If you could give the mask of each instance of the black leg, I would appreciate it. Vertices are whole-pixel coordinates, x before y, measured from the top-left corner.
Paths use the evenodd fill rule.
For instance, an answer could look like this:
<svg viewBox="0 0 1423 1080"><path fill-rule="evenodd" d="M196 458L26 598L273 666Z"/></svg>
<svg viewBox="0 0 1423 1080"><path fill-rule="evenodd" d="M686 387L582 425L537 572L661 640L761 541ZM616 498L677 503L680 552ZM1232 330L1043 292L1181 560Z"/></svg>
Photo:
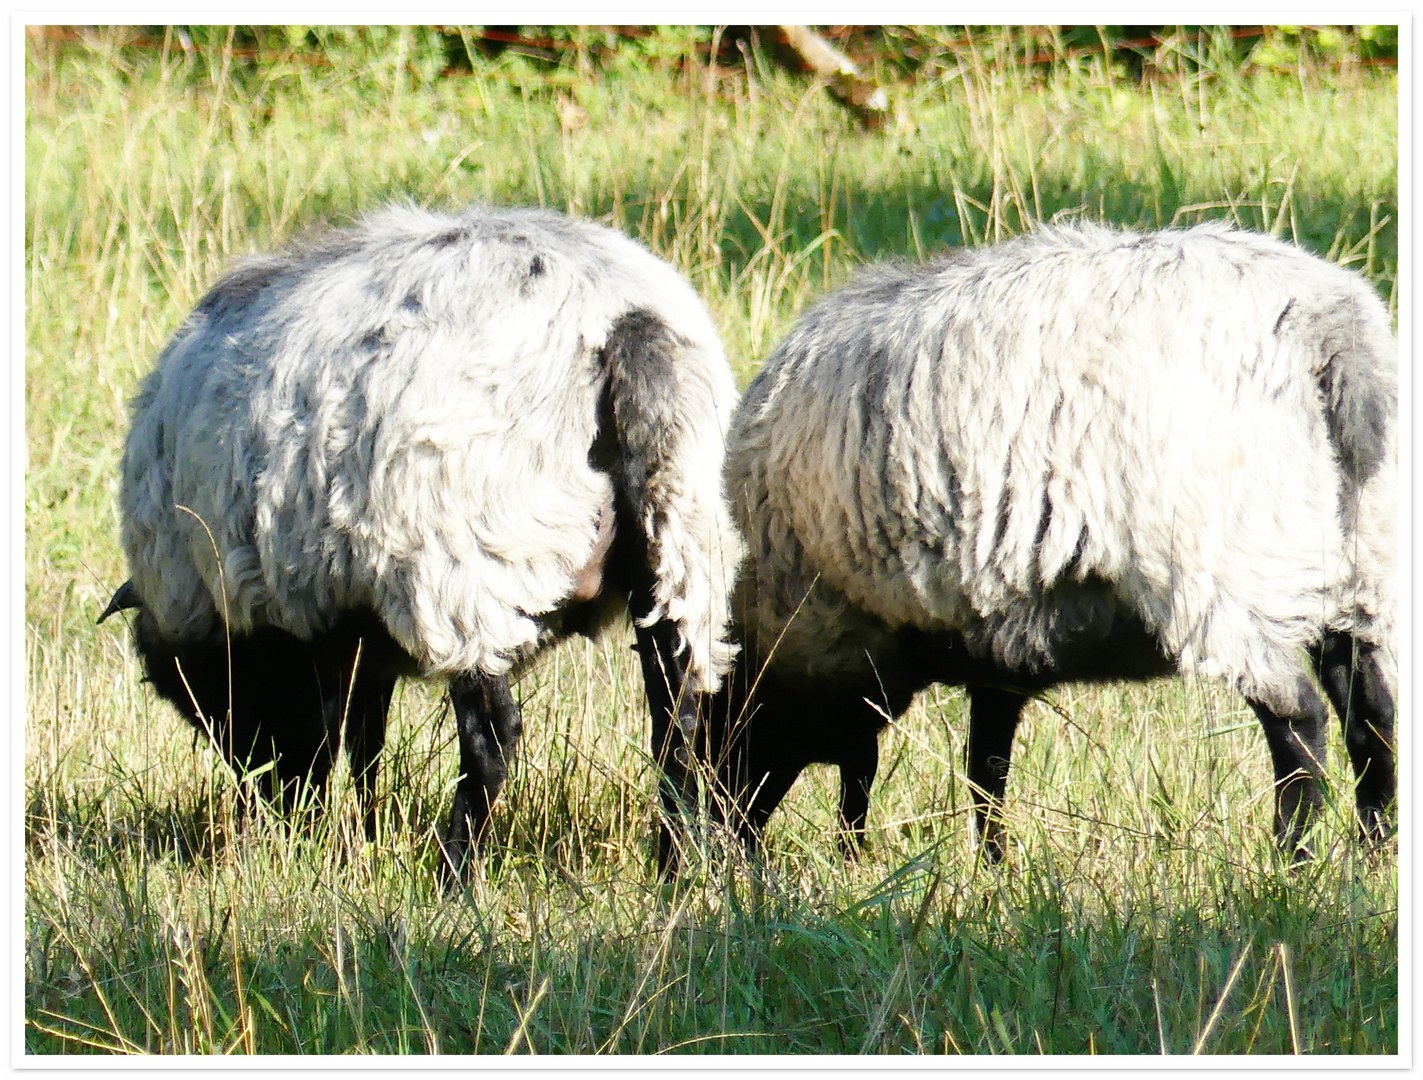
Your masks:
<svg viewBox="0 0 1423 1080"><path fill-rule="evenodd" d="M1378 839L1386 833L1396 795L1396 778L1394 745L1395 707L1391 691L1380 667L1376 648L1342 633L1329 633L1313 656L1319 679L1340 720L1356 780L1356 802L1361 831L1366 839Z"/></svg>
<svg viewBox="0 0 1423 1080"><path fill-rule="evenodd" d="M491 806L507 778L522 730L522 719L505 677L492 677L476 673L451 680L450 691L457 723L461 776L458 782L449 828L444 844L445 872L461 877L473 847L479 842L489 819Z"/></svg>
<svg viewBox="0 0 1423 1080"><path fill-rule="evenodd" d="M230 723L221 720L215 723L212 732L213 742L234 773L237 783L236 809L238 821L245 822L255 815L258 800L275 807L285 798L285 790L279 795L276 779L278 775L277 749L272 738L251 723L250 717L240 710Z"/></svg>
<svg viewBox="0 0 1423 1080"><path fill-rule="evenodd" d="M729 826L750 849L756 845L748 821L752 791L750 779L756 767L752 762L751 728L742 659L738 658L727 683L712 693L703 695L699 704L700 718L697 747L713 778L708 804L709 815L716 824Z"/></svg>
<svg viewBox="0 0 1423 1080"><path fill-rule="evenodd" d="M364 830L368 840L375 840L376 826L374 791L378 768L378 759L384 745L389 705L394 692L395 678L358 671L352 694L345 741L350 768L363 818Z"/></svg>
<svg viewBox="0 0 1423 1080"><path fill-rule="evenodd" d="M305 783L315 807L322 807L329 778L339 747L344 743L368 840L375 837L374 787L378 757L384 745L387 713L397 675L387 645L375 634L353 634L344 628L306 643L290 641L286 647L293 666L302 669L302 675L292 677L291 684L300 689L289 701L269 702L263 710L261 724L277 754L277 768L286 801L294 800ZM308 718L320 715L319 724Z"/></svg>
<svg viewBox="0 0 1423 1080"><path fill-rule="evenodd" d="M384 747L388 712L397 679L403 674L415 674L414 665L375 619L358 614L331 634L314 642L321 660L323 687L335 687L335 698L327 697L328 709L334 709L336 726L330 727L339 743L344 742L367 840L374 840L376 820L374 796L379 757Z"/></svg>
<svg viewBox="0 0 1423 1080"><path fill-rule="evenodd" d="M984 857L993 862L1001 861L1006 853L1006 839L1001 820L1002 807L1010 764L1013 739L1026 698L1023 694L997 687L971 686L968 690L970 701L970 721L967 748L968 779L973 793L976 828Z"/></svg>
<svg viewBox="0 0 1423 1080"><path fill-rule="evenodd" d="M323 810L326 788L342 737L342 717L346 708L346 696L340 691L346 681L329 673L319 673L315 665L307 667L307 682L303 696L309 696L313 714L319 709L320 723L297 723L298 713L287 717L265 709L259 724L259 743L269 743L276 758L275 774L280 787L280 804L288 813L299 805L304 790L312 810Z"/></svg>
<svg viewBox="0 0 1423 1080"><path fill-rule="evenodd" d="M745 775L747 783L736 805L744 807L742 811L733 810L737 818L733 823L748 853L755 854L769 817L784 798L798 777L800 770L781 763L755 769Z"/></svg>
<svg viewBox="0 0 1423 1080"><path fill-rule="evenodd" d="M250 710L242 707L239 697L230 719L204 706L202 723L212 723L211 735L214 744L231 768L237 781L237 798L236 807L238 820L245 822L255 814L257 800L278 807L285 797L285 790L280 791L276 782L279 775L278 749L272 736L255 721Z"/></svg>
<svg viewBox="0 0 1423 1080"><path fill-rule="evenodd" d="M1293 699L1269 703L1247 697L1261 724L1274 765L1276 802L1275 829L1279 845L1297 858L1307 858L1311 854L1303 843L1306 832L1323 803L1321 786L1326 750L1327 708L1309 680L1301 674Z"/></svg>
<svg viewBox="0 0 1423 1080"><path fill-rule="evenodd" d="M697 795L695 776L691 767L690 749L695 743L698 721L695 696L685 692L685 660L677 654L677 629L670 621L662 620L649 627L636 626L636 639L652 721L652 753L661 770L659 789L663 816L658 833L657 866L659 875L666 878L675 876L678 866L677 846L668 822L685 820L689 810L696 805Z"/></svg>
<svg viewBox="0 0 1423 1080"><path fill-rule="evenodd" d="M840 763L841 785L840 811L842 830L839 840L842 851L846 858L854 858L864 844L870 793L877 770L878 756L878 727L872 724L866 727L864 737L859 739L854 756Z"/></svg>
<svg viewBox="0 0 1423 1080"><path fill-rule="evenodd" d="M768 680L754 707L745 684L751 676L739 658L726 686L706 699L700 745L715 778L715 789L708 806L715 821L729 825L750 855L755 853L767 822L812 757L793 756L804 749L794 722L788 722L785 701Z"/></svg>

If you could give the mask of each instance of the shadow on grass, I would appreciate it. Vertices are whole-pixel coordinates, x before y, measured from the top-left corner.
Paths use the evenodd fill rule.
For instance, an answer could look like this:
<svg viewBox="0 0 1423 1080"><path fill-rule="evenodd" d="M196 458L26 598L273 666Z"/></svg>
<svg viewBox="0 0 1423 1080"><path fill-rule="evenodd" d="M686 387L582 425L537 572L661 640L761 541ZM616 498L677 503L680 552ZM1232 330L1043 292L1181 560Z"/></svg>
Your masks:
<svg viewBox="0 0 1423 1080"><path fill-rule="evenodd" d="M187 799L165 805L138 809L130 816L116 817L103 812L100 803L69 804L62 797L54 803L43 794L30 796L25 815L25 845L27 857L38 857L57 844L86 861L129 849L142 850L150 859L176 858L181 864L209 861L224 854L242 823L232 809L232 799Z"/></svg>
<svg viewBox="0 0 1423 1080"><path fill-rule="evenodd" d="M883 189L846 185L835 221L845 247L863 262L924 256L993 239L994 190L990 178L970 185L957 194L936 185L903 179ZM1173 184L1164 188L1145 184L1121 173L1111 162L1098 161L1086 170L1093 180L1086 186L1071 177L1042 176L1034 207L1004 206L997 215L1010 235L1024 231L1035 221L1050 221L1059 215L1141 229L1191 225L1210 220L1224 220L1245 229L1268 232L1275 227L1278 208L1263 208L1258 197L1235 204L1195 197ZM1396 190L1369 202L1339 193L1294 191L1291 214L1283 224L1284 237L1291 240L1293 227L1303 248L1322 256L1352 254L1354 268L1362 270L1373 233L1371 272L1385 301L1394 285L1398 255ZM787 251L806 251L825 231L812 190L798 190L794 181L784 199L782 247ZM731 214L720 246L722 257L733 275L761 249L765 239L744 208ZM666 195L630 196L624 200L624 226L637 235L644 208L663 206ZM761 223L773 215L768 201L748 206ZM611 205L588 207L588 216L612 215ZM679 209L683 219L690 213L684 203Z"/></svg>
<svg viewBox="0 0 1423 1080"><path fill-rule="evenodd" d="M464 893L444 898L427 883L357 894L331 882L329 898L306 911L245 909L220 896L179 917L156 901L137 896L124 923L86 938L32 916L27 934L27 1052L40 1054L116 1051L302 1053L779 1053L1153 1054L1160 1053L1397 1053L1397 916L1382 866L1347 855L1293 872L1266 866L1252 873L1202 860L1189 887L1158 879L1143 865L1141 889L1104 896L1089 867L1053 861L994 869L925 854L871 887L807 889L790 883L797 870L699 874L675 887L615 875L573 886L543 861L506 849Z"/></svg>
<svg viewBox="0 0 1423 1080"><path fill-rule="evenodd" d="M53 805L44 794L32 794L26 806L24 839L27 859L43 858L61 847L67 855L90 865L113 860L175 861L181 867L205 866L229 856L231 849L246 842L309 843L337 843L344 853L366 843L355 807L341 806L333 810L320 805L304 804L290 813L255 799L246 807L230 783L225 790L210 797L199 791L160 805L136 807L118 815L102 804L60 801ZM408 832L433 835L437 815L426 815L424 806L412 809L392 796L378 797L378 843ZM437 859L431 843L428 864L433 869Z"/></svg>

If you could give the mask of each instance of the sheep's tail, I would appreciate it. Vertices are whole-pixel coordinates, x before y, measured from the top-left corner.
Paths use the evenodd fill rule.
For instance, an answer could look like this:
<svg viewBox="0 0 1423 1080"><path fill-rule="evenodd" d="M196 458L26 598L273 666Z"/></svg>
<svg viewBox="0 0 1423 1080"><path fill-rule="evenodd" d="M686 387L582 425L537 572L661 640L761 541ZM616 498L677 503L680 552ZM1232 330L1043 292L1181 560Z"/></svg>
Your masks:
<svg viewBox="0 0 1423 1080"><path fill-rule="evenodd" d="M1331 298L1320 310L1282 313L1279 324L1286 335L1292 330L1309 341L1315 357L1314 372L1324 405L1324 420L1340 469L1340 507L1346 535L1346 560L1352 567L1339 598L1339 609L1344 613L1338 627L1392 649L1396 612L1396 474L1397 370L1396 347L1385 308L1366 284L1350 279L1348 290Z"/></svg>
<svg viewBox="0 0 1423 1080"><path fill-rule="evenodd" d="M651 611L634 613L644 626L665 618L676 624L692 689L714 690L730 665L735 650L727 641L730 588L742 549L722 495L721 464L724 454L724 426L734 392L715 383L716 367L701 346L678 333L652 311L639 307L619 317L611 328L603 353L605 388L603 414L617 442L617 487L629 513L637 517L653 577Z"/></svg>
<svg viewBox="0 0 1423 1080"><path fill-rule="evenodd" d="M1355 491L1363 487L1392 455L1397 402L1396 348L1383 307L1373 295L1342 296L1322 311L1300 316L1309 322L1319 359L1315 377L1325 402L1325 420L1348 487ZM1281 316L1282 325L1290 313Z"/></svg>

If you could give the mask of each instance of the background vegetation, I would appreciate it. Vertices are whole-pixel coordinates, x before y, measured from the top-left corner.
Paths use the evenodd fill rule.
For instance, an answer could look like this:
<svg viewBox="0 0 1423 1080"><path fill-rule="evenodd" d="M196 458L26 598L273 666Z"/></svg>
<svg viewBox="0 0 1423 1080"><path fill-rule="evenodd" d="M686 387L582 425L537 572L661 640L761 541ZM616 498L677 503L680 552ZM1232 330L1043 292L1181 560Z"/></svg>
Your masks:
<svg viewBox="0 0 1423 1080"><path fill-rule="evenodd" d="M483 866L465 894L444 897L433 884L433 844L456 779L452 724L440 693L412 684L400 691L381 777L381 839L365 845L348 799L327 819L293 831L264 815L235 829L231 778L137 679L123 626L92 622L124 575L114 498L129 396L169 335L224 266L322 221L343 224L383 200L541 204L622 227L683 268L709 301L743 383L805 303L866 261L989 242L1062 214L1153 228L1217 217L1278 234L1363 273L1397 306L1397 87L1388 28L1273 28L1245 38L1219 28L1159 28L1158 44L1117 48L1132 28L923 28L841 38L891 94L893 119L869 132L814 84L775 63L774 41L740 30L523 28L501 49L479 28L191 28L30 36L26 52L26 1039L29 1052L483 1053L494 1052L1396 1053L1398 1045L1397 870L1393 852L1362 853L1351 842L1349 779L1339 767L1319 860L1291 873L1272 850L1269 757L1245 703L1219 686L1192 681L1057 691L1028 710L1010 783L1011 856L1001 868L981 866L970 848L963 774L964 700L955 690L930 693L885 735L867 856L847 866L833 848L834 776L808 773L772 823L763 864L709 857L675 887L658 887L648 866L653 790L641 689L625 635L564 647L519 684L529 735Z"/></svg>

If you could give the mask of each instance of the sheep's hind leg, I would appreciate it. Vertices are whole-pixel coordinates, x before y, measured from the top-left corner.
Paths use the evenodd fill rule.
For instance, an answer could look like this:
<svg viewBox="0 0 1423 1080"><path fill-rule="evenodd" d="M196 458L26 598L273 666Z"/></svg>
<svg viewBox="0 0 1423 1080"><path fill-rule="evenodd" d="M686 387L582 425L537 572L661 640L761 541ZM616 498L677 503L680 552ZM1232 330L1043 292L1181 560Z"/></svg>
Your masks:
<svg viewBox="0 0 1423 1080"><path fill-rule="evenodd" d="M1344 633L1330 633L1311 655L1321 683L1340 720L1356 779L1356 803L1362 836L1369 841L1386 836L1396 794L1396 777L1394 744L1395 706L1392 692L1383 674L1375 648Z"/></svg>
<svg viewBox="0 0 1423 1080"><path fill-rule="evenodd" d="M996 687L977 685L968 688L970 703L970 724L966 751L968 779L973 795L976 828L983 856L990 862L1000 862L1006 854L1006 838L1001 817L1014 736L1026 698L1023 694Z"/></svg>
<svg viewBox="0 0 1423 1080"><path fill-rule="evenodd" d="M1297 677L1293 694L1277 694L1271 702L1247 694L1247 699L1260 721L1274 765L1276 802L1275 829L1278 844L1297 859L1309 858L1312 854L1304 843L1307 832L1323 804L1321 784L1326 752L1327 708L1308 678L1301 674Z"/></svg>
<svg viewBox="0 0 1423 1080"><path fill-rule="evenodd" d="M457 724L461 775L457 787L448 833L443 843L444 873L457 878L463 875L473 847L480 842L493 804L511 769L522 729L522 718L504 676L494 677L476 673L454 678L449 686Z"/></svg>
<svg viewBox="0 0 1423 1080"><path fill-rule="evenodd" d="M657 865L659 875L668 878L675 876L678 869L677 845L668 822L686 821L689 811L697 805L697 789L690 753L698 723L695 695L685 692L686 662L677 652L677 630L675 624L667 620L661 620L650 627L636 626L636 639L652 720L652 753L660 768L659 792L663 813L658 836Z"/></svg>

